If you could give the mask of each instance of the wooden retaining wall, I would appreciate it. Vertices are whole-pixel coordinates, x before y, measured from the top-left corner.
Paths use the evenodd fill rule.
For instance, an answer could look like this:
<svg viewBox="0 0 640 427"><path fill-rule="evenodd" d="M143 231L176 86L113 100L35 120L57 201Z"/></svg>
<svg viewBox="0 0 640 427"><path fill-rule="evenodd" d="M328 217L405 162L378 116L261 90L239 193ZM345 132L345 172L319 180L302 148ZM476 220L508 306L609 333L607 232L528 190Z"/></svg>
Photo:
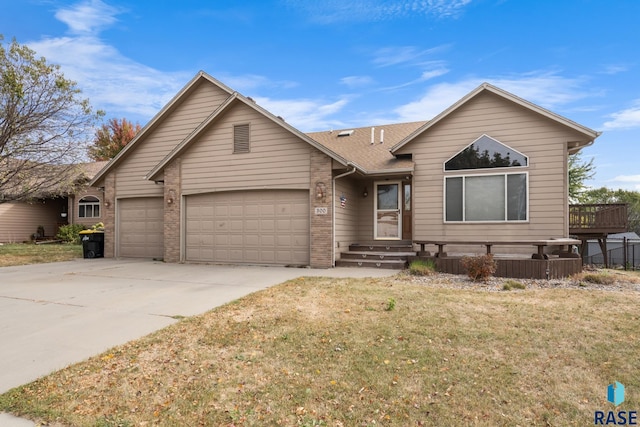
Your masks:
<svg viewBox="0 0 640 427"><path fill-rule="evenodd" d="M544 260L526 258L496 258L497 266L497 270L494 276L501 277L528 279L558 279L567 277L582 271L582 258L552 258ZM430 259L435 261L438 271L453 274L466 275L466 270L461 266L461 262L462 257L450 256L452 257L418 257L421 259Z"/></svg>

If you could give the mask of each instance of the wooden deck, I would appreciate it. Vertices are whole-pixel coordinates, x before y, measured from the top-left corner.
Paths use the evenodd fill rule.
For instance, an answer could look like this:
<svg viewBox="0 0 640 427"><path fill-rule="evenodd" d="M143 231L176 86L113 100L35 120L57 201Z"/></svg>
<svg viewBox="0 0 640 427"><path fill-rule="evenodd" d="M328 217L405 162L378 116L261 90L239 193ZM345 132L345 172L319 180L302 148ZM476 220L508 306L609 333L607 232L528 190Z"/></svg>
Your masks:
<svg viewBox="0 0 640 427"><path fill-rule="evenodd" d="M596 237L609 234L620 233L628 231L628 221L627 204L619 203L615 204L593 204L569 205L569 234L573 236L579 236Z"/></svg>
<svg viewBox="0 0 640 427"><path fill-rule="evenodd" d="M584 255L587 245L587 240L592 239L597 239L603 254L605 267L609 266L607 254L607 238L608 234L621 233L628 231L628 208L627 204L621 203L615 204L594 204L570 205L569 210L569 234L581 240L581 255Z"/></svg>

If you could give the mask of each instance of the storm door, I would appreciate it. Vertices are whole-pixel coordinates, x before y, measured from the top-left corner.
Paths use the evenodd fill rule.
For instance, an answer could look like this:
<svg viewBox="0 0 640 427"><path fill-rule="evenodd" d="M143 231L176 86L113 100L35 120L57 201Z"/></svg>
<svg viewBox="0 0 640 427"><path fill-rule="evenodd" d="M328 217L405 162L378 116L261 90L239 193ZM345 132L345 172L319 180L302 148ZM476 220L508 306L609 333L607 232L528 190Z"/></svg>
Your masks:
<svg viewBox="0 0 640 427"><path fill-rule="evenodd" d="M375 183L375 190L374 235L375 239L400 240L402 233L401 204L401 191L402 187L400 182L385 182Z"/></svg>

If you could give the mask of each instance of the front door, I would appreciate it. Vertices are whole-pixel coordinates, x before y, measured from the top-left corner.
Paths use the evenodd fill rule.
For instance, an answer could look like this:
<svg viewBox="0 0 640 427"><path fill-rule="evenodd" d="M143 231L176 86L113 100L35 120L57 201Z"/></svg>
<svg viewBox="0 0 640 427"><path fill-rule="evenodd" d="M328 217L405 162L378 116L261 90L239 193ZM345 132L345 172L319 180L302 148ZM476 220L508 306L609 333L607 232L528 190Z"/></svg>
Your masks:
<svg viewBox="0 0 640 427"><path fill-rule="evenodd" d="M374 235L375 239L400 240L402 235L401 197L402 190L402 186L400 182L390 182L386 181L375 184L375 190Z"/></svg>
<svg viewBox="0 0 640 427"><path fill-rule="evenodd" d="M404 181L403 184L402 217L402 240L412 240L412 186L410 181Z"/></svg>

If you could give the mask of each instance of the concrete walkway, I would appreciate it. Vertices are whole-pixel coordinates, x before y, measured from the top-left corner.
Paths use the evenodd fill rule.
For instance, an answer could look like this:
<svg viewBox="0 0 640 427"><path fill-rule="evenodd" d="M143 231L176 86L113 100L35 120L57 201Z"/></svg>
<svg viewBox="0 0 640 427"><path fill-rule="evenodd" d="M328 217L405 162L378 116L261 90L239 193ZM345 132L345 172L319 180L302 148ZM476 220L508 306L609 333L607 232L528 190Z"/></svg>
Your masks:
<svg viewBox="0 0 640 427"><path fill-rule="evenodd" d="M251 293L300 276L356 277L388 277L398 272L390 270L345 268L323 269L175 264L141 260L83 259L68 262L0 268L0 394L68 365L79 362L115 346L141 337L176 322L178 317L197 315ZM13 417L8 414L0 414L0 425L14 427L34 426L33 422Z"/></svg>

